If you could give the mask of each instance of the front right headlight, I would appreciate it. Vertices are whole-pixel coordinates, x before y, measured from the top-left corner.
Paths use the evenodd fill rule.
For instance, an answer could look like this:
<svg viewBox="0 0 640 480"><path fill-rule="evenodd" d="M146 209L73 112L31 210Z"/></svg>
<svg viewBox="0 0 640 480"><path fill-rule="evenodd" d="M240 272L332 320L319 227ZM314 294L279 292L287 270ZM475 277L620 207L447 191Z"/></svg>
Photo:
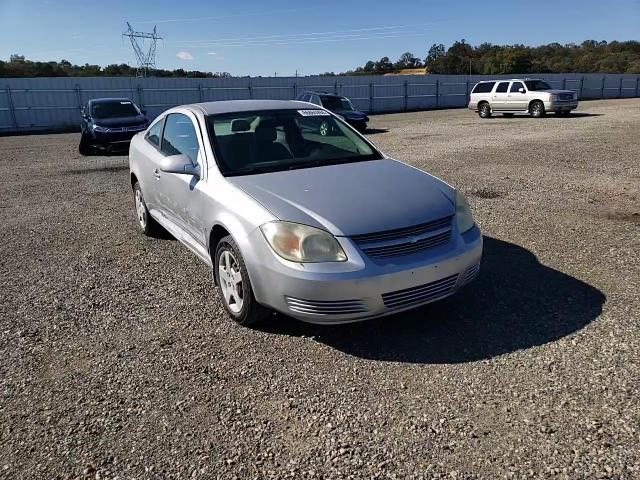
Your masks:
<svg viewBox="0 0 640 480"><path fill-rule="evenodd" d="M460 233L464 233L472 228L475 224L469 203L463 194L456 190L456 218L458 229Z"/></svg>
<svg viewBox="0 0 640 480"><path fill-rule="evenodd" d="M265 224L260 227L267 241L276 254L285 259L290 261L303 263L332 262L342 262L347 260L347 256L334 236L328 232L317 228L301 224L281 221L273 221Z"/></svg>

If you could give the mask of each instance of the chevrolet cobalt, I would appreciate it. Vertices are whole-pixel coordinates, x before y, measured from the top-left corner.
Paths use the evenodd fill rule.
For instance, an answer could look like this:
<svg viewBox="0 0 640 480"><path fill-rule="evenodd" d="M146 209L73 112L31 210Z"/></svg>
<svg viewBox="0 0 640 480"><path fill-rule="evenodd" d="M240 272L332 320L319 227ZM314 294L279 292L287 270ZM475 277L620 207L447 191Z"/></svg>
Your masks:
<svg viewBox="0 0 640 480"><path fill-rule="evenodd" d="M232 320L244 325L256 324L274 310L307 322L330 324L352 322L399 312L447 297L469 283L479 272L483 240L464 195L432 175L386 156L347 123L324 108L297 101L245 100L214 102L180 106L162 113L146 130L134 136L130 146L130 177L139 228L147 235L162 226L212 269L215 284L220 288L222 302ZM329 122L333 135L321 135L318 127L323 122Z"/></svg>

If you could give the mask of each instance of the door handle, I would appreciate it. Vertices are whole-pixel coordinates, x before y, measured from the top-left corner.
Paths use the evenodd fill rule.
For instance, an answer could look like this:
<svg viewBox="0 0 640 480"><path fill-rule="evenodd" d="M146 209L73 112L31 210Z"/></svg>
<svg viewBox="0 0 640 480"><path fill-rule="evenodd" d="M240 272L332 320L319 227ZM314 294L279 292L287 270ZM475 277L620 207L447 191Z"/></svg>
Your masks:
<svg viewBox="0 0 640 480"><path fill-rule="evenodd" d="M158 179L160 179L161 175L158 169L154 169L156 170L153 170L153 175Z"/></svg>

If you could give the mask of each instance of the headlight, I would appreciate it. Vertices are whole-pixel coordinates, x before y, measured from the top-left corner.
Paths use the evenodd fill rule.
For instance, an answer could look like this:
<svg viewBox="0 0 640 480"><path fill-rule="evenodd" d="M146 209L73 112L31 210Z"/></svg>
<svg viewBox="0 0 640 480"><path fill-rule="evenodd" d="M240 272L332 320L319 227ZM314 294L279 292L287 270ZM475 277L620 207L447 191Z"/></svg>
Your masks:
<svg viewBox="0 0 640 480"><path fill-rule="evenodd" d="M550 101L557 101L558 99L558 95L554 94L550 94L550 98L549 96Z"/></svg>
<svg viewBox="0 0 640 480"><path fill-rule="evenodd" d="M458 229L461 234L471 229L475 224L469 204L464 195L458 191L456 191L456 217Z"/></svg>
<svg viewBox="0 0 640 480"><path fill-rule="evenodd" d="M102 133L108 132L109 129L101 126L95 125L94 124L93 129L94 131Z"/></svg>
<svg viewBox="0 0 640 480"><path fill-rule="evenodd" d="M265 224L260 227L266 239L276 254L285 259L296 262L339 262L348 260L342 248L334 236L323 230L301 224L278 221L274 221Z"/></svg>

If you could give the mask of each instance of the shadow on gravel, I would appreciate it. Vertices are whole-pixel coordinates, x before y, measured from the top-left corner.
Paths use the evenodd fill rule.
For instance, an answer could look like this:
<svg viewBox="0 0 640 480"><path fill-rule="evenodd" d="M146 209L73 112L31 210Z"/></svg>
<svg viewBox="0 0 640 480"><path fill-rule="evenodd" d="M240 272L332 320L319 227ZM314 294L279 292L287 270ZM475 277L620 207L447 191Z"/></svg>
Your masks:
<svg viewBox="0 0 640 480"><path fill-rule="evenodd" d="M531 252L517 245L489 237L484 237L485 252L480 275L473 283L452 297L409 312L360 323L337 326L318 326L298 322L280 314L264 325L263 330L272 333L299 336L313 336L315 340L356 357L375 360L414 363L461 363L481 360L554 341L581 329L599 316L606 298L601 291L575 278L541 264Z"/></svg>
<svg viewBox="0 0 640 480"><path fill-rule="evenodd" d="M563 119L561 120L570 119L575 119L587 117L597 117L602 116L605 114L595 113L578 112L574 112L567 116L556 115L552 113L547 113L544 119ZM514 115L510 117L505 117L498 113L494 113L495 118L508 118L509 120L524 119L532 119L528 114Z"/></svg>
<svg viewBox="0 0 640 480"><path fill-rule="evenodd" d="M383 128L367 128L366 132L365 130L365 135L373 135L378 134L385 133L389 132L389 129Z"/></svg>
<svg viewBox="0 0 640 480"><path fill-rule="evenodd" d="M97 166L93 168L72 169L64 170L62 173L69 175L82 174L86 174L102 172L115 172L127 170L129 169L128 163L123 165L107 165Z"/></svg>

